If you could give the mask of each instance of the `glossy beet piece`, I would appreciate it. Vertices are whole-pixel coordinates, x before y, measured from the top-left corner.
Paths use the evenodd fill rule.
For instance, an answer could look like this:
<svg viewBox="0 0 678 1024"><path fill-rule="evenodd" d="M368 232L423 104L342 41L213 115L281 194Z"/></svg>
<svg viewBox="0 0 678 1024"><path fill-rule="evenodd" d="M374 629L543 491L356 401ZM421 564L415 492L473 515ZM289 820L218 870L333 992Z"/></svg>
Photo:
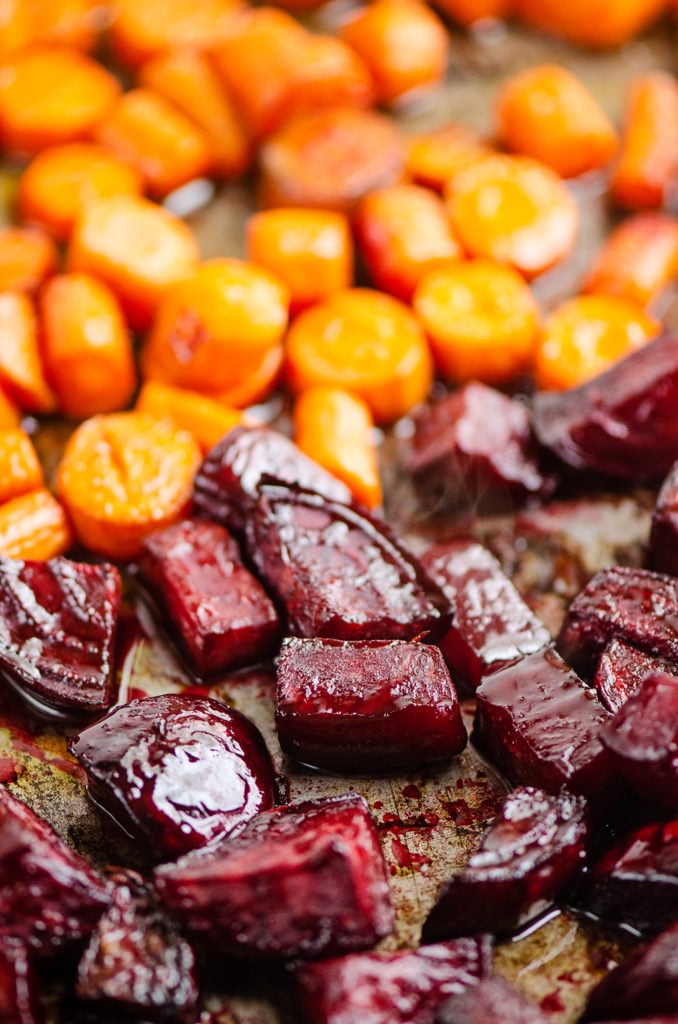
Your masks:
<svg viewBox="0 0 678 1024"><path fill-rule="evenodd" d="M471 382L440 401L427 406L414 418L415 429L405 467L413 476L419 490L424 490L429 501L434 498L437 509L471 505L476 510L494 512L502 508L511 508L533 495L544 496L552 492L554 481L543 474L539 467L526 406L483 384Z"/></svg>
<svg viewBox="0 0 678 1024"><path fill-rule="evenodd" d="M592 673L599 658L608 642L615 637L645 652L676 661L678 657L678 579L641 569L615 566L598 571L570 605L558 639L557 645L564 658L583 674Z"/></svg>
<svg viewBox="0 0 678 1024"><path fill-rule="evenodd" d="M445 599L417 562L382 525L356 509L329 501L313 493L271 485L261 486L259 503L246 524L246 542L248 553L265 584L275 593L287 616L289 632L296 636L344 639L411 639L425 632L436 637L449 623Z"/></svg>
<svg viewBox="0 0 678 1024"><path fill-rule="evenodd" d="M648 555L648 562L652 569L678 577L678 461L671 468L659 492L653 514Z"/></svg>
<svg viewBox="0 0 678 1024"><path fill-rule="evenodd" d="M226 526L236 532L242 532L249 515L257 503L261 484L265 481L278 481L284 484L293 484L322 495L334 501L351 504L352 496L348 487L308 457L286 436L265 426L249 427L237 426L222 438L206 457L195 477L193 499L195 511Z"/></svg>
<svg viewBox="0 0 678 1024"><path fill-rule="evenodd" d="M140 573L156 604L166 615L179 634L182 648L186 653L193 668L202 676L243 666L261 660L274 652L280 640L280 625L275 608L258 581L243 565L237 543L221 525L203 520L189 519L151 535L144 542L139 562Z"/></svg>
<svg viewBox="0 0 678 1024"><path fill-rule="evenodd" d="M131 701L73 737L69 747L87 771L89 790L93 798L133 835L144 840L157 860L170 859L231 833L258 812L274 806L276 789L273 765L260 732L244 716L213 699L189 694L170 694Z"/></svg>
<svg viewBox="0 0 678 1024"><path fill-rule="evenodd" d="M548 1019L537 1005L530 1002L520 993L501 977L491 977L482 980L479 985L451 998L444 1006L435 1018L435 1024L547 1024Z"/></svg>
<svg viewBox="0 0 678 1024"><path fill-rule="evenodd" d="M383 857L366 801L357 795L309 801L257 816L238 835L217 847L190 854L174 865L163 865L155 871L155 884L166 907L190 933L228 954L251 959L281 959L329 956L371 947L393 929L393 919Z"/></svg>
<svg viewBox="0 0 678 1024"><path fill-rule="evenodd" d="M318 767L367 771L419 764L449 758L463 751L467 740L456 693L440 651L436 647L403 641L340 641L328 639L287 639L277 663L276 723L282 750L298 760Z"/></svg>
<svg viewBox="0 0 678 1024"><path fill-rule="evenodd" d="M509 933L539 915L566 890L583 866L588 833L585 801L566 792L554 797L538 789L525 787L517 789L506 798L500 814L486 832L479 849L470 859L468 865L446 884L424 925L423 938L428 941L489 931L496 934Z"/></svg>
<svg viewBox="0 0 678 1024"><path fill-rule="evenodd" d="M533 408L533 423L538 440L572 467L610 474L630 481L654 480L665 475L675 460L678 449L678 337L665 335L653 341L614 365L610 370L580 387L568 391L541 393L536 396Z"/></svg>
<svg viewBox="0 0 678 1024"><path fill-rule="evenodd" d="M436 1010L451 996L477 984L491 970L491 943L487 937L476 937L396 952L356 954L304 965L295 972L303 1018L310 1024L432 1024Z"/></svg>
<svg viewBox="0 0 678 1024"><path fill-rule="evenodd" d="M38 981L36 973L30 960L27 948L19 941L8 936L0 935L0 1020L5 1024L44 1024L44 1016L38 993Z"/></svg>
<svg viewBox="0 0 678 1024"><path fill-rule="evenodd" d="M628 699L638 688L643 679L652 672L666 671L669 666L667 662L614 638L604 649L599 660L593 682L601 702L610 712L615 713L625 704Z"/></svg>
<svg viewBox="0 0 678 1024"><path fill-rule="evenodd" d="M535 786L556 794L563 785L597 804L609 800L612 774L610 760L598 737L601 727L611 718L596 698L595 692L587 688L555 651L546 649L486 677L477 690L477 706L473 738L501 770L515 783Z"/></svg>
<svg viewBox="0 0 678 1024"><path fill-rule="evenodd" d="M0 933L8 933L28 945L39 954L49 955L78 942L89 935L108 904L109 898L106 886L85 860L60 839L53 829L28 807L0 786Z"/></svg>
<svg viewBox="0 0 678 1024"><path fill-rule="evenodd" d="M496 558L482 545L472 540L458 540L431 548L420 558L424 567L443 592L454 611L453 625L440 641L441 650L452 672L474 691L484 675L501 668L517 658L540 650L552 643L550 633L524 601Z"/></svg>
<svg viewBox="0 0 678 1024"><path fill-rule="evenodd" d="M183 1020L193 1023L198 996L194 956L191 948L160 909L152 889L135 872L119 870L112 873L110 880L113 890L112 904L101 919L80 961L76 988L77 996L97 1011L97 1019L119 1019L128 1015L148 1021Z"/></svg>
<svg viewBox="0 0 678 1024"><path fill-rule="evenodd" d="M117 568L107 564L93 565L73 562L60 557L45 562L0 558L0 668L26 693L40 702L64 712L89 714L106 710L115 698L113 653L121 598L121 582Z"/></svg>

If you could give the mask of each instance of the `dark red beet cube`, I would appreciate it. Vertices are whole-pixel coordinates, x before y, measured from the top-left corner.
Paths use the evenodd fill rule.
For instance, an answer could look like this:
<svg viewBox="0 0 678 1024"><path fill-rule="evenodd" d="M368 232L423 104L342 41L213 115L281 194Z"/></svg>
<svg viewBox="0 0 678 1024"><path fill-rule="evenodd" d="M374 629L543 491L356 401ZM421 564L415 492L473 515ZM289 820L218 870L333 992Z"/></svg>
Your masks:
<svg viewBox="0 0 678 1024"><path fill-rule="evenodd" d="M88 936L109 903L109 896L105 884L84 859L59 838L53 829L28 807L0 786L0 933L12 935L41 954L51 954Z"/></svg>
<svg viewBox="0 0 678 1024"><path fill-rule="evenodd" d="M139 562L140 573L156 604L167 616L179 633L182 647L194 668L203 676L243 666L261 660L274 652L280 640L280 625L275 608L258 581L243 565L237 543L222 526L205 520L189 519L151 535L145 540Z"/></svg>
<svg viewBox="0 0 678 1024"><path fill-rule="evenodd" d="M517 789L506 798L499 816L489 827L476 854L471 857L467 866L446 884L424 925L423 938L428 941L489 931L496 934L509 933L539 915L568 888L583 866L588 832L585 801L566 792L554 797L540 790L525 787Z"/></svg>
<svg viewBox="0 0 678 1024"><path fill-rule="evenodd" d="M276 723L282 750L303 763L325 768L374 770L425 763L452 757L462 751L467 741L456 692L440 651L435 647L404 641L342 641L327 639L288 639L284 643L277 667Z"/></svg>
<svg viewBox="0 0 678 1024"><path fill-rule="evenodd" d="M276 595L287 614L289 633L302 637L327 636L339 639L412 639L423 633L439 634L449 623L446 600L415 559L397 542L385 526L357 510L308 492L274 485L261 485L259 504L247 521L246 542L248 553L264 582Z"/></svg>
<svg viewBox="0 0 678 1024"><path fill-rule="evenodd" d="M491 977L482 980L478 985L450 999L444 1006L435 1018L435 1024L547 1024L548 1019L537 1005L530 1002L520 993L501 977Z"/></svg>
<svg viewBox="0 0 678 1024"><path fill-rule="evenodd" d="M278 481L285 484L292 484L315 492L335 501L351 504L352 496L348 487L307 456L288 438L279 432L264 426L251 427L237 426L222 438L206 457L196 475L194 483L193 503L196 512L225 525L236 532L241 532L251 511L257 504L260 485L266 481Z"/></svg>
<svg viewBox="0 0 678 1024"><path fill-rule="evenodd" d="M0 935L0 1020L5 1024L43 1024L44 1016L37 985L37 977L26 948L21 942L6 935Z"/></svg>
<svg viewBox="0 0 678 1024"><path fill-rule="evenodd" d="M133 835L144 839L157 860L170 859L229 834L258 812L274 806L276 793L274 768L261 734L246 717L210 698L186 694L170 694L131 701L72 738L70 748L86 770L90 795Z"/></svg>
<svg viewBox="0 0 678 1024"><path fill-rule="evenodd" d="M536 447L531 435L529 414L525 405L483 384L474 382L464 386L442 400L427 406L415 417L415 428L405 468L415 477L418 489L435 498L437 508L468 506L480 511L512 507L532 495L544 496L553 490L553 481L542 474L538 465Z"/></svg>
<svg viewBox="0 0 678 1024"><path fill-rule="evenodd" d="M595 691L588 689L554 650L546 649L486 677L477 690L477 706L473 738L501 770L515 783L536 786L554 794L564 786L596 803L609 800L612 765L598 735L602 727L611 717L597 700Z"/></svg>
<svg viewBox="0 0 678 1024"><path fill-rule="evenodd" d="M660 572L678 576L678 462L674 462L659 492L655 508L653 513L648 555L649 566Z"/></svg>
<svg viewBox="0 0 678 1024"><path fill-rule="evenodd" d="M176 864L163 865L155 871L155 884L166 907L190 933L225 953L251 959L314 958L369 948L393 929L393 918L383 856L366 801L359 795L320 799L258 815L237 835L226 842L186 856Z"/></svg>
<svg viewBox="0 0 678 1024"><path fill-rule="evenodd" d="M301 1007L308 1024L343 1024L365 1022L372 1024L432 1024L436 1010L451 996L477 984L491 970L491 943L487 937L474 937L398 952L357 954L303 965L295 972Z"/></svg>
<svg viewBox="0 0 678 1024"><path fill-rule="evenodd" d="M652 672L666 671L669 666L667 662L618 640L614 639L606 646L601 655L593 681L595 688L602 703L610 712L615 713L625 704L628 699L638 688L643 679Z"/></svg>
<svg viewBox="0 0 678 1024"><path fill-rule="evenodd" d="M565 659L583 674L592 673L607 643L615 637L647 653L678 661L678 579L646 570L627 567L610 567L597 572L570 605L558 639L558 648Z"/></svg>
<svg viewBox="0 0 678 1024"><path fill-rule="evenodd" d="M64 712L89 714L106 710L114 699L114 644L121 598L121 580L116 567L107 564L93 565L73 562L65 558L59 557L46 562L0 558L0 667L20 689L40 702Z"/></svg>
<svg viewBox="0 0 678 1024"><path fill-rule="evenodd" d="M110 882L113 888L112 904L101 919L80 961L76 989L79 998L92 1006L101 1018L132 1015L145 1021L163 1021L169 1017L194 1022L198 995L194 955L190 947L162 911L152 890L136 872L117 870L111 874Z"/></svg>
<svg viewBox="0 0 678 1024"><path fill-rule="evenodd" d="M452 626L440 641L441 650L452 671L470 688L475 690L483 676L501 668L517 658L540 650L553 643L549 632L525 602L494 556L482 545L472 540L458 540L431 548L421 558L422 564L450 602L454 615Z"/></svg>

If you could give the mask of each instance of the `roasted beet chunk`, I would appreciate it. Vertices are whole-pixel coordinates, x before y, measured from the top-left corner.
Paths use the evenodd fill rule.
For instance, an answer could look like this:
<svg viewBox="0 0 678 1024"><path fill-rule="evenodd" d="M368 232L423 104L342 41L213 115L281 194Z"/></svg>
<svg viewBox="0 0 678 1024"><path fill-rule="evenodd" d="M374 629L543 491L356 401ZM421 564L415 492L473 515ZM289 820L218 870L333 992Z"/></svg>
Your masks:
<svg viewBox="0 0 678 1024"><path fill-rule="evenodd" d="M29 561L0 558L0 668L24 691L41 702L62 711L88 713L107 710L114 698L113 651L121 598L121 580L115 566L82 564L59 557L47 562Z"/></svg>
<svg viewBox="0 0 678 1024"><path fill-rule="evenodd" d="M563 392L542 393L536 396L534 404L534 425L538 439L567 463L579 469L585 468L631 480L652 480L665 476L676 457L678 445L678 337L663 336L621 360L605 373L578 388Z"/></svg>
<svg viewBox="0 0 678 1024"><path fill-rule="evenodd" d="M644 678L652 672L667 670L667 662L652 655L647 654L615 638L606 646L601 655L593 681L600 700L609 711L616 713L637 689Z"/></svg>
<svg viewBox="0 0 678 1024"><path fill-rule="evenodd" d="M436 1011L449 997L477 984L491 969L491 943L487 937L463 939L399 952L354 954L344 957L303 965L296 973L301 1005L305 1019L311 1024L430 1024Z"/></svg>
<svg viewBox="0 0 678 1024"><path fill-rule="evenodd" d="M47 955L88 936L109 902L106 886L85 860L62 841L56 833L27 806L0 786L0 932L9 934L29 945L38 953Z"/></svg>
<svg viewBox="0 0 678 1024"><path fill-rule="evenodd" d="M193 951L161 910L152 889L135 872L118 870L112 873L110 880L113 890L112 904L101 919L79 964L76 992L79 998L96 1008L97 1019L118 1019L129 1014L147 1021L182 1020L194 1021L198 994Z"/></svg>
<svg viewBox="0 0 678 1024"><path fill-rule="evenodd" d="M660 490L653 514L648 556L649 565L656 570L678 577L678 461L672 467Z"/></svg>
<svg viewBox="0 0 678 1024"><path fill-rule="evenodd" d="M392 930L393 921L384 863L376 832L365 800L357 795L311 801L256 816L238 835L216 847L190 854L176 864L160 866L155 873L156 886L165 905L189 931L225 953L247 958L285 959L298 956L310 958L369 948Z"/></svg>
<svg viewBox="0 0 678 1024"><path fill-rule="evenodd" d="M140 573L156 604L169 618L170 622L179 632L182 646L195 670L202 676L225 671L261 660L273 652L280 639L280 625L274 606L257 580L243 565L237 543L221 525L202 520L189 519L151 535L144 543L139 563Z"/></svg>
<svg viewBox="0 0 678 1024"><path fill-rule="evenodd" d="M208 454L195 477L193 499L196 512L225 525L236 532L243 531L248 516L257 503L260 485L267 479L295 485L318 493L338 502L351 503L352 497L349 488L308 457L289 439L282 434L265 426L251 427L238 426L229 432Z"/></svg>
<svg viewBox="0 0 678 1024"><path fill-rule="evenodd" d="M170 859L230 833L258 812L274 806L276 776L261 734L243 715L210 698L184 694L170 694L131 701L73 737L69 747L87 771L90 795L131 833L145 840L157 860Z"/></svg>
<svg viewBox="0 0 678 1024"><path fill-rule="evenodd" d="M6 935L0 935L0 1020L5 1024L43 1024L44 1016L38 994L36 974L29 959L28 950L21 942Z"/></svg>
<svg viewBox="0 0 678 1024"><path fill-rule="evenodd" d="M678 661L678 579L645 570L626 567L610 567L597 572L570 606L558 639L558 648L565 659L583 674L591 674L606 644L615 637L648 653Z"/></svg>
<svg viewBox="0 0 678 1024"><path fill-rule="evenodd" d="M403 641L341 641L326 639L287 639L278 662L276 720L281 746L287 754L305 763L326 768L374 770L430 762L455 756L466 746L466 735L455 690L440 651L435 647Z"/></svg>
<svg viewBox="0 0 678 1024"><path fill-rule="evenodd" d="M472 856L467 866L444 887L424 926L423 936L426 941L484 932L509 933L540 914L566 889L583 865L587 836L586 801L565 792L555 797L535 788L518 788L506 798L500 814L485 834L478 852Z"/></svg>
<svg viewBox="0 0 678 1024"><path fill-rule="evenodd" d="M497 559L483 545L471 540L459 540L433 547L421 557L422 564L450 602L454 612L453 624L440 642L441 650L452 671L471 689L476 690L483 675L499 669L519 657L541 650L552 642L549 632L527 605L502 569Z"/></svg>
<svg viewBox="0 0 678 1024"><path fill-rule="evenodd" d="M536 457L536 447L530 433L529 414L525 405L483 384L471 382L442 400L424 408L415 419L415 429L406 466L416 481L418 489L434 500L437 509L470 506L477 510L510 508L532 495L544 495L553 490L553 481L541 474Z"/></svg>
<svg viewBox="0 0 678 1024"><path fill-rule="evenodd" d="M361 512L306 491L271 485L261 486L259 504L247 522L246 541L250 556L264 581L276 593L287 614L289 632L300 637L328 636L340 639L411 639L429 630L437 636L450 620L440 609L446 606L445 599L417 562L383 526Z"/></svg>
<svg viewBox="0 0 678 1024"><path fill-rule="evenodd" d="M490 977L483 980L471 990L467 990L449 1000L435 1018L435 1024L546 1024L547 1019L538 1006L530 1002L501 977Z"/></svg>
<svg viewBox="0 0 678 1024"><path fill-rule="evenodd" d="M555 794L564 786L596 803L609 797L611 765L597 734L610 716L596 698L595 692L586 688L554 650L545 649L485 678L477 691L477 707L473 738L514 783L537 786Z"/></svg>

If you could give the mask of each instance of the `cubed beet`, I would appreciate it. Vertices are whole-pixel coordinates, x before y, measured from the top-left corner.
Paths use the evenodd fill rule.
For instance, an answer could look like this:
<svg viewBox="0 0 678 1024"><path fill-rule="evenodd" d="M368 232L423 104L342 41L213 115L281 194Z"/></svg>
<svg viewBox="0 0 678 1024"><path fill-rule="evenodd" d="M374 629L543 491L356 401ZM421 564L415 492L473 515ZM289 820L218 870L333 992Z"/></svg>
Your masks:
<svg viewBox="0 0 678 1024"><path fill-rule="evenodd" d="M530 1002L520 993L501 977L491 977L482 980L477 986L451 998L444 1006L435 1018L435 1024L547 1024L548 1019L537 1005Z"/></svg>
<svg viewBox="0 0 678 1024"><path fill-rule="evenodd" d="M175 864L163 865L155 871L155 884L166 907L190 933L227 954L252 959L314 958L369 948L393 929L393 918L383 856L366 801L356 794L343 797L319 799L258 815L238 835L216 846L187 855Z"/></svg>
<svg viewBox="0 0 678 1024"><path fill-rule="evenodd" d="M317 767L368 771L418 764L450 758L465 748L467 738L454 685L438 648L405 641L342 641L327 639L288 639L284 643L277 667L276 723L282 750L298 760Z"/></svg>
<svg viewBox="0 0 678 1024"><path fill-rule="evenodd" d="M229 834L258 812L274 806L277 787L273 765L261 734L247 718L214 699L191 694L170 694L131 701L72 738L70 748L87 772L89 790L93 798L133 835L145 840L156 860L169 859Z"/></svg>
<svg viewBox="0 0 678 1024"><path fill-rule="evenodd" d="M648 563L652 569L678 577L678 462L674 462L659 492L655 508L653 513L648 555Z"/></svg>
<svg viewBox="0 0 678 1024"><path fill-rule="evenodd" d="M569 887L583 866L588 832L585 800L565 792L555 797L537 789L525 787L517 789L506 798L499 816L489 827L478 850L463 869L446 884L424 925L423 938L427 941L485 932L505 934L519 928L540 914Z"/></svg>
<svg viewBox="0 0 678 1024"><path fill-rule="evenodd" d="M38 991L37 974L30 960L28 950L19 940L3 934L0 938L0 1020L5 1024L44 1024L44 1015Z"/></svg>
<svg viewBox="0 0 678 1024"><path fill-rule="evenodd" d="M602 703L610 712L615 713L625 704L628 699L638 688L642 680L652 672L668 670L668 663L614 638L604 649L597 666L593 682L595 688Z"/></svg>

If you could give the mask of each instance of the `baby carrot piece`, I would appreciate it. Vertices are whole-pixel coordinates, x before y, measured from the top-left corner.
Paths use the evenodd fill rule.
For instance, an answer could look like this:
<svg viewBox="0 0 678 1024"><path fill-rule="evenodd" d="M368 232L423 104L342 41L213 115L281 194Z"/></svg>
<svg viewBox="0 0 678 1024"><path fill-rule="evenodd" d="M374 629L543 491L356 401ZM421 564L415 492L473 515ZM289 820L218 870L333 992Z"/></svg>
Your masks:
<svg viewBox="0 0 678 1024"><path fill-rule="evenodd" d="M597 49L616 47L634 36L652 23L667 5L667 0L579 0L512 0L512 13L523 19L529 24L582 45Z"/></svg>
<svg viewBox="0 0 678 1024"><path fill-rule="evenodd" d="M219 177L230 177L242 174L249 167L252 157L252 149L234 105L223 88L216 73L207 57L197 50L179 49L160 54L143 65L140 72L140 84L162 96L203 131L209 142L212 153L212 173Z"/></svg>
<svg viewBox="0 0 678 1024"><path fill-rule="evenodd" d="M432 382L432 361L423 331L409 309L394 298L369 289L349 289L335 295L299 315L288 333L286 351L286 375L293 392L298 393L315 385L337 386L364 399L378 424L393 422L426 398Z"/></svg>
<svg viewBox="0 0 678 1024"><path fill-rule="evenodd" d="M628 299L642 306L652 306L665 287L678 276L678 220L660 213L646 213L633 216L624 221L607 237L583 286L585 292L613 295Z"/></svg>
<svg viewBox="0 0 678 1024"><path fill-rule="evenodd" d="M92 143L76 142L47 148L33 158L21 176L18 187L18 211L21 219L42 226L59 241L67 241L83 205L90 201L117 195L140 195L143 187L141 176L138 171L101 146Z"/></svg>
<svg viewBox="0 0 678 1024"><path fill-rule="evenodd" d="M639 76L634 80L628 98L620 153L610 181L611 197L621 206L632 209L649 209L661 207L666 199L667 190L678 172L678 82L671 74L655 71Z"/></svg>
<svg viewBox="0 0 678 1024"><path fill-rule="evenodd" d="M479 380L488 384L503 384L531 365L536 346L539 323L538 310L528 285L514 269L486 259L474 259L469 261L452 263L430 271L423 277L414 295L413 306L427 333L437 368L443 377L451 383Z"/></svg>
<svg viewBox="0 0 678 1024"><path fill-rule="evenodd" d="M134 69L146 60L162 52L182 46L205 51L230 32L234 17L242 6L240 0L145 0L116 0L110 34L111 44L119 61Z"/></svg>
<svg viewBox="0 0 678 1024"><path fill-rule="evenodd" d="M452 178L447 188L448 208L453 228L467 252L475 256L485 256L513 266L529 279L557 264L571 252L576 238L578 223L578 211L575 201L562 181L552 170L531 158L498 154L483 159Z"/></svg>
<svg viewBox="0 0 678 1024"><path fill-rule="evenodd" d="M249 374L260 368L262 360L271 350L281 354L283 336L287 323L289 297L286 287L264 268L237 259L214 259L201 264L192 275L174 286L164 297L142 355L143 378L196 391L235 404L228 395L231 390L248 381Z"/></svg>
<svg viewBox="0 0 678 1024"><path fill-rule="evenodd" d="M403 184L372 192L362 200L356 212L354 223L359 244L372 279L377 286L403 300L409 302L416 287L424 274L442 261L462 257L461 247L452 234L443 201L431 191L420 186Z"/></svg>
<svg viewBox="0 0 678 1024"><path fill-rule="evenodd" d="M71 518L77 539L90 550L115 559L129 559L138 554L144 538L153 531L169 525L182 517L189 506L194 474L201 460L200 449L190 434L175 427L171 422L136 412L124 412L94 417L82 423L68 441L57 474L57 491Z"/></svg>
<svg viewBox="0 0 678 1024"><path fill-rule="evenodd" d="M437 191L442 192L450 178L493 152L470 127L457 123L450 123L436 130L409 138L406 167L408 175L416 183Z"/></svg>
<svg viewBox="0 0 678 1024"><path fill-rule="evenodd" d="M45 488L39 488L0 504L0 555L12 558L34 560L47 560L63 554L71 547L73 540L71 528L64 507Z"/></svg>
<svg viewBox="0 0 678 1024"><path fill-rule="evenodd" d="M119 195L89 203L83 209L72 234L67 259L69 269L93 274L107 284L119 299L131 329L144 330L150 326L161 297L168 288L192 273L199 257L197 244L189 227L167 210L141 197Z"/></svg>
<svg viewBox="0 0 678 1024"><path fill-rule="evenodd" d="M297 206L330 209L346 212L372 190L394 184L402 178L404 163L404 143L393 121L373 111L348 109L332 109L296 118L265 142L260 151L260 198L263 206Z"/></svg>
<svg viewBox="0 0 678 1024"><path fill-rule="evenodd" d="M499 139L505 148L539 160L564 177L573 177L605 166L613 156L618 142L616 131L600 105L583 83L562 65L544 64L521 72L508 80L499 92L496 105Z"/></svg>
<svg viewBox="0 0 678 1024"><path fill-rule="evenodd" d="M23 494L43 487L44 482L41 464L30 437L21 429L0 429L0 503L6 502Z"/></svg>
<svg viewBox="0 0 678 1024"><path fill-rule="evenodd" d="M47 278L55 272L58 259L56 247L50 237L42 229L30 227L8 227L0 229L0 292L12 290L33 294L40 288Z"/></svg>
<svg viewBox="0 0 678 1024"><path fill-rule="evenodd" d="M560 305L548 318L536 352L535 373L538 386L543 389L558 390L576 387L603 372L620 359L643 346L660 332L661 324L633 302L615 296L599 295L587 295L575 298Z"/></svg>
<svg viewBox="0 0 678 1024"><path fill-rule="evenodd" d="M367 6L360 9L341 29L341 37L365 60L374 78L378 100L383 103L390 103L415 91L441 84L446 72L449 47L449 35L441 21L427 5L417 0L375 0Z"/></svg>
<svg viewBox="0 0 678 1024"><path fill-rule="evenodd" d="M136 169L142 176L150 193L160 199L182 185L209 172L213 163L213 153L205 133L162 96L148 89L135 89L123 94L111 109L108 116L95 133L97 141Z"/></svg>
<svg viewBox="0 0 678 1024"><path fill-rule="evenodd" d="M205 454L232 428L242 422L242 414L237 410L226 406L197 392L178 388L152 381L147 381L140 390L135 407L137 411L159 418L169 419L179 428L190 433Z"/></svg>
<svg viewBox="0 0 678 1024"><path fill-rule="evenodd" d="M53 277L40 295L41 339L45 373L56 395L61 412L68 417L83 418L124 408L130 400L136 384L136 377L131 341L121 308L114 295L105 284L88 274L68 273Z"/></svg>
<svg viewBox="0 0 678 1024"><path fill-rule="evenodd" d="M293 314L351 285L353 280L353 244L348 220L343 214L331 211L284 208L260 212L249 218L247 225L247 246L249 258L272 272L288 287L290 294L290 310Z"/></svg>
<svg viewBox="0 0 678 1024"><path fill-rule="evenodd" d="M0 385L21 408L40 413L53 411L56 406L56 400L46 381L39 351L36 316L30 299L22 293L6 291L0 294Z"/></svg>
<svg viewBox="0 0 678 1024"><path fill-rule="evenodd" d="M362 399L340 388L317 386L302 392L296 400L294 408L294 438L299 448L334 475L347 484L356 500L371 509L381 505L383 498L373 434L373 420L369 407Z"/></svg>
<svg viewBox="0 0 678 1024"><path fill-rule="evenodd" d="M50 145L86 138L102 122L121 91L120 85L114 76L97 63L76 50L42 46L20 51L0 67L0 131L6 148L31 154Z"/></svg>
<svg viewBox="0 0 678 1024"><path fill-rule="evenodd" d="M463 26L468 26L477 21L488 19L502 19L512 12L513 0L436 0L436 6L444 13Z"/></svg>

